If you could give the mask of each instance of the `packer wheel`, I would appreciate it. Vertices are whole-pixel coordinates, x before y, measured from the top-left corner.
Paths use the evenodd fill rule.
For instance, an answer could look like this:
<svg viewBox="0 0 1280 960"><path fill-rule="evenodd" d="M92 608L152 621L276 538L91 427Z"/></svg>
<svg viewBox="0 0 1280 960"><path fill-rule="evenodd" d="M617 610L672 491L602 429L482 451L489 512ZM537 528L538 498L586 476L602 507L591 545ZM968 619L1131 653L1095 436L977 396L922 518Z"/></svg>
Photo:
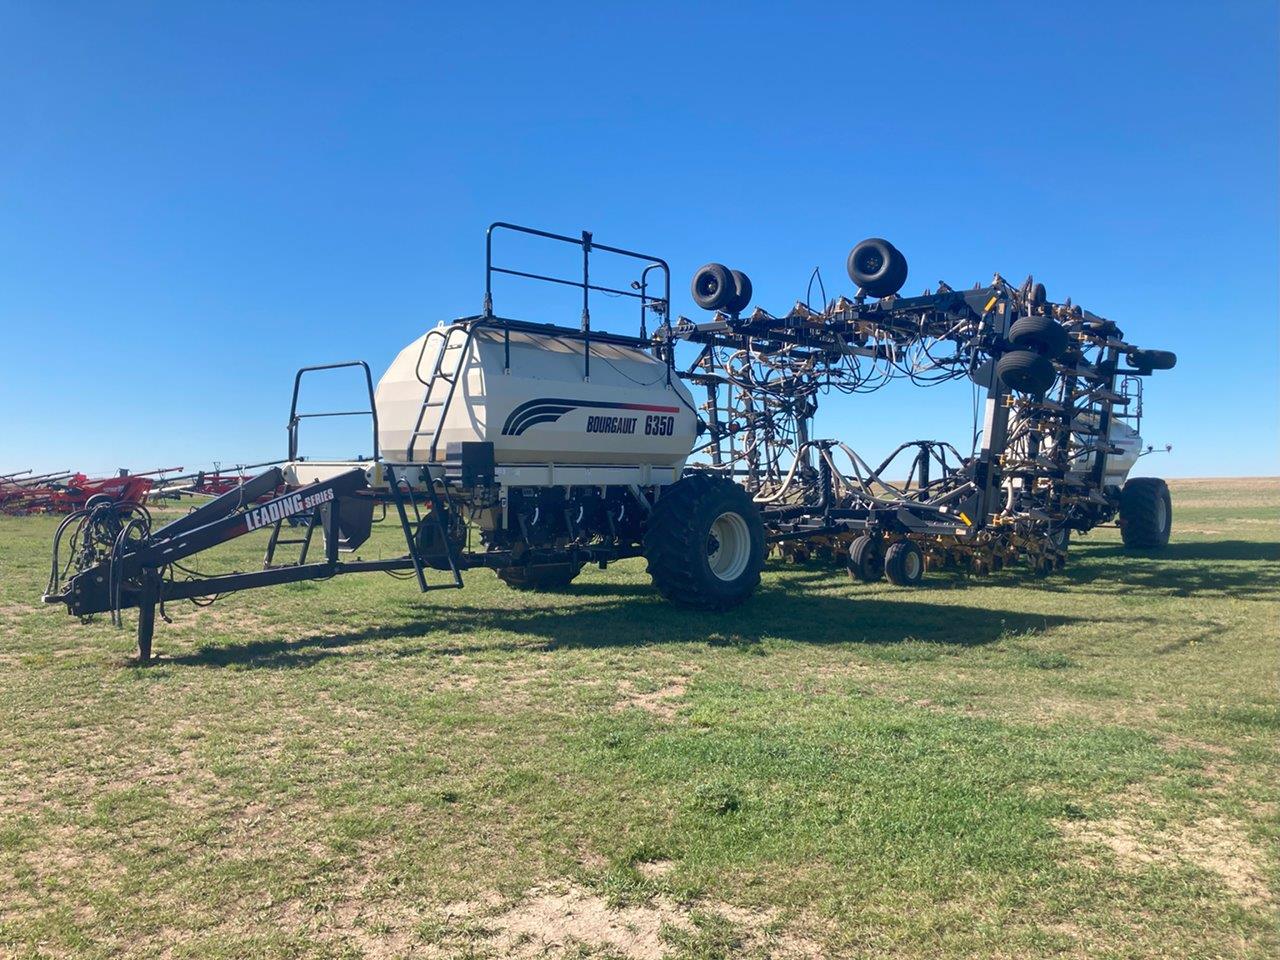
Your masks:
<svg viewBox="0 0 1280 960"><path fill-rule="evenodd" d="M879 538L864 534L854 539L849 548L848 570L851 577L868 583L878 581L884 577L885 569L883 546Z"/></svg>
<svg viewBox="0 0 1280 960"><path fill-rule="evenodd" d="M914 542L907 540L899 540L890 545L885 554L885 573L890 582L900 586L917 586L922 582L925 569L924 557L919 548Z"/></svg>

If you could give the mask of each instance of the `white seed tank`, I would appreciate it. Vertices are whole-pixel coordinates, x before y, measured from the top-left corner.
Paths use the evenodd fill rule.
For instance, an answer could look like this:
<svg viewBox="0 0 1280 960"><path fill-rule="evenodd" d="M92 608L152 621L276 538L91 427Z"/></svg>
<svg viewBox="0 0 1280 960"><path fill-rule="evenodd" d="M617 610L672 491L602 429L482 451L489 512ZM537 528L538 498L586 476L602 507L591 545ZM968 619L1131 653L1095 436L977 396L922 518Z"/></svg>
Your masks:
<svg viewBox="0 0 1280 960"><path fill-rule="evenodd" d="M662 362L638 347L592 342L589 380L584 377L584 343L543 333L511 332L509 369L502 329L476 329L469 344L464 325L437 327L403 348L377 385L378 440L383 459L399 463L427 463L438 425L435 461L444 461L449 443L482 441L493 442L496 464L532 464L682 467L696 438L696 416L689 391ZM452 401L445 406L450 386L446 379L457 370L458 382ZM438 358L442 377L433 378Z"/></svg>
<svg viewBox="0 0 1280 960"><path fill-rule="evenodd" d="M1122 486L1130 472L1137 463L1143 451L1143 439L1132 427L1117 418L1110 424L1109 437L1114 452L1107 456L1104 484ZM1090 457L1091 465L1097 457Z"/></svg>

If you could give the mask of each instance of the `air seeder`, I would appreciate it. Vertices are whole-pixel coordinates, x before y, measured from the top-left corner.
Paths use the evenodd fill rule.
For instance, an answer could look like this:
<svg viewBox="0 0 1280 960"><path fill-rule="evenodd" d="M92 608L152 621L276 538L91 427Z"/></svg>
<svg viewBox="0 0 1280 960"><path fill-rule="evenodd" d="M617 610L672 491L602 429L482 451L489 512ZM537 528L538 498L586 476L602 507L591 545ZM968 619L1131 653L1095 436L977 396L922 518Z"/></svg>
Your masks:
<svg viewBox="0 0 1280 960"><path fill-rule="evenodd" d="M679 606L725 610L755 591L767 553L841 558L855 577L916 585L928 566L962 565L980 575L1021 558L1043 575L1063 564L1070 535L1119 517L1126 545L1160 547L1168 540L1172 510L1163 481L1126 477L1138 451L1143 378L1176 362L1172 354L1142 350L1125 341L1114 323L1066 303L1051 303L1038 283L1014 287L1001 278L962 293L945 286L917 297L899 297L907 272L906 258L884 240L863 241L848 257L856 294L778 316L749 307L752 287L745 274L711 263L694 274L692 298L715 316L704 323L671 316L670 270L662 258L511 224L495 222L487 232L483 312L429 330L401 351L376 386L363 360L304 368L295 375L287 459L172 522L154 530L146 514L101 501L71 515L58 530L46 598L81 616L138 607L138 655L149 660L157 606L257 587L362 572L411 572L421 590L462 587L465 570L487 566L514 589L567 588L584 566L644 556L657 591ZM874 469L843 441L813 436L818 397L827 391L862 392L901 376L918 381L967 378L986 395L982 437L968 456L940 441L913 441ZM493 282L498 275L549 282L581 290L582 313L578 325L546 324L500 315L494 307ZM310 417L368 415L372 424L372 456L356 461L312 461L299 456L299 425ZM511 233L581 248L581 277L551 276L494 264L494 239ZM299 411L299 389L307 374L346 367L360 373L368 406L332 413ZM263 569L210 576L196 575L184 562L208 548L259 529L268 534ZM592 329L592 293L632 299L639 315L636 336ZM360 559L379 504L404 535L404 554L386 559ZM592 282L593 255L633 263L637 279L624 289ZM906 482L888 474L909 451ZM297 545L297 559L280 563L277 549ZM321 558L310 556L317 528Z"/></svg>

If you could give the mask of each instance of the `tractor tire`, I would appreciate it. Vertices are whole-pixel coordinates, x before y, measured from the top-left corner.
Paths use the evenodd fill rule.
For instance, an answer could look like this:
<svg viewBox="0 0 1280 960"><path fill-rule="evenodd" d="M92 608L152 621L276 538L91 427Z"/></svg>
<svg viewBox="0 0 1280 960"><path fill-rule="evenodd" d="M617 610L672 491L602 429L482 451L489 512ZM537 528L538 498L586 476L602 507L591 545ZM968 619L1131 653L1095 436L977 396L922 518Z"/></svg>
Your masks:
<svg viewBox="0 0 1280 960"><path fill-rule="evenodd" d="M850 278L867 295L878 298L887 297L897 293L905 283L908 275L908 266L905 256L887 241L879 238L869 238L856 245L847 257L847 271Z"/></svg>
<svg viewBox="0 0 1280 960"><path fill-rule="evenodd" d="M1147 477L1135 477L1126 481L1120 493L1120 515L1119 522L1124 546L1133 549L1161 549L1168 544L1172 522L1172 503L1167 485L1163 479Z"/></svg>
<svg viewBox="0 0 1280 960"><path fill-rule="evenodd" d="M1032 350L1052 360L1062 357L1070 343L1070 338L1065 329L1054 318L1038 315L1020 318L1009 329L1008 342L1015 347Z"/></svg>
<svg viewBox="0 0 1280 960"><path fill-rule="evenodd" d="M654 506L649 517L643 541L649 573L657 590L669 601L681 607L709 610L723 610L742 604L758 586L766 552L765 533L759 510L741 486L725 478L693 473L667 488Z"/></svg>
<svg viewBox="0 0 1280 960"><path fill-rule="evenodd" d="M869 584L883 579L885 571L883 546L879 538L864 534L854 539L849 547L848 570L851 577Z"/></svg>
<svg viewBox="0 0 1280 960"><path fill-rule="evenodd" d="M914 542L907 540L898 540L889 546L884 559L885 574L892 584L903 586L917 586L922 582L925 569L924 558L919 548Z"/></svg>
<svg viewBox="0 0 1280 960"><path fill-rule="evenodd" d="M724 265L712 262L703 266L695 273L691 283L691 292L694 302L702 309L714 311L724 310L737 296L736 286L731 271Z"/></svg>
<svg viewBox="0 0 1280 960"><path fill-rule="evenodd" d="M556 591L566 589L582 570L583 564L564 562L559 563L532 565L517 565L503 568L499 568L495 571L499 579L513 589L531 591Z"/></svg>
<svg viewBox="0 0 1280 960"><path fill-rule="evenodd" d="M736 270L729 270L733 283L734 295L725 308L728 313L737 315L744 311L749 305L753 295L753 288L749 277L743 272Z"/></svg>
<svg viewBox="0 0 1280 960"><path fill-rule="evenodd" d="M1001 382L1011 389L1023 393L1034 395L1043 395L1052 385L1057 376L1052 364L1047 358L1029 350L1015 350L1001 355L996 365L996 372Z"/></svg>

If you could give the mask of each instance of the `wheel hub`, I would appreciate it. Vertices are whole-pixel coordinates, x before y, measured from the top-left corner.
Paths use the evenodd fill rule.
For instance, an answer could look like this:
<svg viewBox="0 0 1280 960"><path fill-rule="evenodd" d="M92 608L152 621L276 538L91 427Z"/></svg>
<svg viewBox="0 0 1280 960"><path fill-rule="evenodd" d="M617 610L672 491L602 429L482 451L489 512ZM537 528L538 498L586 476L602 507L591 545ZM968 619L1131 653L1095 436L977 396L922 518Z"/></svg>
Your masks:
<svg viewBox="0 0 1280 960"><path fill-rule="evenodd" d="M918 554L914 552L909 552L904 559L904 571L910 579L915 580L921 573L921 560Z"/></svg>
<svg viewBox="0 0 1280 960"><path fill-rule="evenodd" d="M737 512L727 511L717 517L711 525L707 539L707 556L709 569L718 579L731 582L741 576L749 564L751 555L751 543L750 532L745 519Z"/></svg>

